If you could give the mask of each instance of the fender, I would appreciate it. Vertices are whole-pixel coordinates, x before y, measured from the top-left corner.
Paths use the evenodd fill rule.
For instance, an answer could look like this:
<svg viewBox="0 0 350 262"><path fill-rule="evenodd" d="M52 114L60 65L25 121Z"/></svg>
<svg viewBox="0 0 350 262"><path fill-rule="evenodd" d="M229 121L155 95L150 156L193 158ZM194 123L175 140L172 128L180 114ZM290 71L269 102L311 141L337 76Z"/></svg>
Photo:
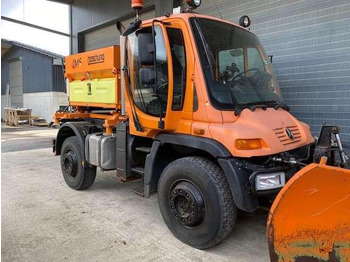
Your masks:
<svg viewBox="0 0 350 262"><path fill-rule="evenodd" d="M212 139L181 134L160 134L154 139L160 141L162 145L165 144L172 144L190 147L195 149L199 149L209 153L216 158L227 158L232 156L229 150L225 146L218 142Z"/></svg>
<svg viewBox="0 0 350 262"><path fill-rule="evenodd" d="M218 162L225 174L235 203L238 208L239 209L247 212L251 212L255 211L258 207L258 201L257 197L251 194L247 190L245 186L248 182L248 178L245 173L240 172L238 168L236 167L235 162L236 162L234 158L229 159L225 159L221 158L222 159L218 159Z"/></svg>
<svg viewBox="0 0 350 262"><path fill-rule="evenodd" d="M71 136L76 136L79 142L80 147L82 151L82 155L85 158L84 148L86 135L89 134L89 128L94 127L96 127L94 125L88 122L67 122L61 126L58 132L55 142L55 150L54 154L56 155L60 155L61 151L62 145L65 139Z"/></svg>
<svg viewBox="0 0 350 262"><path fill-rule="evenodd" d="M145 197L149 197L150 193L154 192L160 176L160 174L163 170L159 170L158 164L160 160L156 160L158 155L159 147L165 144L171 144L189 147L194 149L198 149L208 153L218 161L218 163L225 174L227 180L235 203L239 209L249 212L253 212L258 206L257 197L250 194L246 190L245 185L248 178L241 174L235 166L233 156L225 146L215 140L206 138L180 134L161 134L156 137L152 147L151 154L148 155L146 159L146 165L144 177L145 187Z"/></svg>

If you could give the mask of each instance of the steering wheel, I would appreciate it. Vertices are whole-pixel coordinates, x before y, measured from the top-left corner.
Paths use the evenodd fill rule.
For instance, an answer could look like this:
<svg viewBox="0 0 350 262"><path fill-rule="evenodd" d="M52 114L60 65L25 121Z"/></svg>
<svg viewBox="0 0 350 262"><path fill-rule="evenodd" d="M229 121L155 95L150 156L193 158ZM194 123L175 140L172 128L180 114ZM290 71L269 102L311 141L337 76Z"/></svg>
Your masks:
<svg viewBox="0 0 350 262"><path fill-rule="evenodd" d="M228 81L233 77L234 73L239 72L240 72L240 70L235 63L233 63L229 66L226 66L224 71L220 74L220 79L222 79L224 81Z"/></svg>
<svg viewBox="0 0 350 262"><path fill-rule="evenodd" d="M256 71L257 72L261 70L257 68L252 68L241 72L235 76L233 77L231 81L235 81L235 79L240 78L242 78L243 75L247 73L252 71Z"/></svg>
<svg viewBox="0 0 350 262"><path fill-rule="evenodd" d="M157 87L156 91L157 91L159 95L167 95L168 93L168 84L169 83L165 82L163 83L158 86Z"/></svg>

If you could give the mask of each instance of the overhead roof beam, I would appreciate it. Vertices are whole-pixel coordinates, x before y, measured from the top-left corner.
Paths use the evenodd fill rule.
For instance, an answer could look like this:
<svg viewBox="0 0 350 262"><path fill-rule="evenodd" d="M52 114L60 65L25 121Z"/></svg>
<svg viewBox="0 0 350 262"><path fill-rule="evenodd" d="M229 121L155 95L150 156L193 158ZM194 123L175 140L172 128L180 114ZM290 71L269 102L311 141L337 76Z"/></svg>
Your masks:
<svg viewBox="0 0 350 262"><path fill-rule="evenodd" d="M65 4L72 5L73 4L73 0L48 0L48 1L60 3Z"/></svg>
<svg viewBox="0 0 350 262"><path fill-rule="evenodd" d="M26 26L41 30L56 34L68 37L72 36L68 33L66 33L59 31L55 30L44 27L29 23L22 21L7 17L3 16L1 16L1 19L7 21L15 23Z"/></svg>

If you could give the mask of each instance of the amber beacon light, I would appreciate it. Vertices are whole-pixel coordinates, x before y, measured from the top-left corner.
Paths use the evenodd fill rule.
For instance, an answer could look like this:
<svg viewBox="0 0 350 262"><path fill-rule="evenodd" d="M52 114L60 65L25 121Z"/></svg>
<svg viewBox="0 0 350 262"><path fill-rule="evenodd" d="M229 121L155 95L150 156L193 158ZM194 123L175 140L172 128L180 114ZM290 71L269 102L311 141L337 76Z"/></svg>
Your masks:
<svg viewBox="0 0 350 262"><path fill-rule="evenodd" d="M143 0L132 0L131 5L132 8L136 10L139 10L143 8Z"/></svg>

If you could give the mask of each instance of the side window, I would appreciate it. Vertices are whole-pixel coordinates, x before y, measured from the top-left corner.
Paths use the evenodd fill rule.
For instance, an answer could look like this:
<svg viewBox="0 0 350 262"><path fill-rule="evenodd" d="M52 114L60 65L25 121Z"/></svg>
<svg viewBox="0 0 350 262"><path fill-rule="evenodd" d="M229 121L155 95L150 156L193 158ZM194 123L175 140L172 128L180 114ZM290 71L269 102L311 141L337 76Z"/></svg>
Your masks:
<svg viewBox="0 0 350 262"><path fill-rule="evenodd" d="M129 61L131 70L130 71L130 75L132 82L133 90L132 88L132 93L136 106L141 110L150 115L155 116L159 116L161 109L163 118L165 116L166 112L168 96L168 66L163 34L160 27L155 27L157 70L157 81L156 85L144 85L140 82L139 71L140 68L139 63L138 40L136 34L134 33L128 36L129 50ZM158 90L158 94L162 102L162 108L160 108L160 104L159 100L157 96L156 90Z"/></svg>
<svg viewBox="0 0 350 262"><path fill-rule="evenodd" d="M186 57L184 41L183 35L181 29L169 28L167 30L171 51L172 59L173 76L174 82L173 80L174 90L173 95L172 110L176 111L177 110L182 110L183 106L185 93L186 83Z"/></svg>
<svg viewBox="0 0 350 262"><path fill-rule="evenodd" d="M259 52L256 48L248 48L247 51L248 59L249 69L255 68L260 70L261 71L265 71L265 66L263 61L262 60L261 56Z"/></svg>

